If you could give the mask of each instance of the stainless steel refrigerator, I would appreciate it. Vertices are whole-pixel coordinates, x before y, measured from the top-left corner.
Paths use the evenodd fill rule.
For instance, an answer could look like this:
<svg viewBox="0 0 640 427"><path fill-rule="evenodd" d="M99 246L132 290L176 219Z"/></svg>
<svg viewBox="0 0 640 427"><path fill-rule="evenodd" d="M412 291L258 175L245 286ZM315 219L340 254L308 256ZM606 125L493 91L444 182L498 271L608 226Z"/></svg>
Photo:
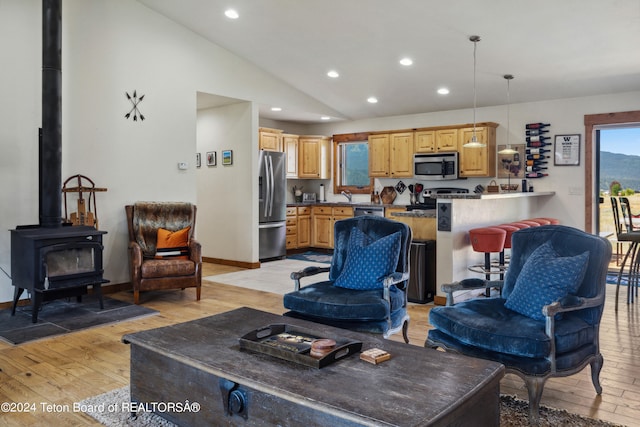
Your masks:
<svg viewBox="0 0 640 427"><path fill-rule="evenodd" d="M259 156L259 260L265 260L284 257L286 253L286 180L285 153L260 150Z"/></svg>

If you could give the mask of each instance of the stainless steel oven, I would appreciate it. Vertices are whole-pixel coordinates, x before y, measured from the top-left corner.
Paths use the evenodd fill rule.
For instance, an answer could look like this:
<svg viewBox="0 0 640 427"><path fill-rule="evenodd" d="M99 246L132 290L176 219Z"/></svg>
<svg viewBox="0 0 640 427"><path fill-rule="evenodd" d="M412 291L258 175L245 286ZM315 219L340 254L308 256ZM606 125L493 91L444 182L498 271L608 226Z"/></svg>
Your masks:
<svg viewBox="0 0 640 427"><path fill-rule="evenodd" d="M414 176L419 179L428 180L453 180L458 179L458 152L447 152L445 153L420 153L414 155Z"/></svg>

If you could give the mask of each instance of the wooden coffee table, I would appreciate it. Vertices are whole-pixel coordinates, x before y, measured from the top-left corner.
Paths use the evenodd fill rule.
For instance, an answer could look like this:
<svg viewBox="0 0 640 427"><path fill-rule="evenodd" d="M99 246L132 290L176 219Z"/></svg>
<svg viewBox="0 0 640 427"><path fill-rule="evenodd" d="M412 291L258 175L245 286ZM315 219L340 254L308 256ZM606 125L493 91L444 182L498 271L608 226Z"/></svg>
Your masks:
<svg viewBox="0 0 640 427"><path fill-rule="evenodd" d="M242 307L229 312L167 327L125 335L122 341L131 345L131 400L182 426L223 425L334 426L421 426L468 425L499 426L499 384L505 370L501 364L382 339L378 336L353 332ZM392 353L392 359L376 365L361 361L358 354L348 356L320 369L302 365L268 355L240 349L239 338L249 332L267 325L283 323L316 332L321 336L336 336L363 342L362 350L377 347ZM197 412L193 412L193 403L198 403ZM183 410L187 400L191 409Z"/></svg>

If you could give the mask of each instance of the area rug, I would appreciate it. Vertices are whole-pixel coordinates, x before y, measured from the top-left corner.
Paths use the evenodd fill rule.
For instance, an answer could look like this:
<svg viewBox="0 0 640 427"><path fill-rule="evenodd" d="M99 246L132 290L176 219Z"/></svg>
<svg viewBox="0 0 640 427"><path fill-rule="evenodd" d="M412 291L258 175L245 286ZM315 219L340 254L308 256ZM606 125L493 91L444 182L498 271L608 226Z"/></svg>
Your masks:
<svg viewBox="0 0 640 427"><path fill-rule="evenodd" d="M308 251L306 252L297 254L287 255L287 259L293 259L305 261L316 262L330 264L332 259L332 254L312 251Z"/></svg>
<svg viewBox="0 0 640 427"><path fill-rule="evenodd" d="M252 269L247 269L235 272L203 277L203 280L218 283L242 287L255 290L283 295L294 290L294 283L290 276L292 272L301 270L309 266L328 267L328 265L320 262L312 262L288 258L283 260L278 260L261 263L260 268ZM305 279L310 283L328 279L328 273L321 273L316 276Z"/></svg>
<svg viewBox="0 0 640 427"><path fill-rule="evenodd" d="M607 273L606 279L606 283L608 284L617 285L618 275L618 273L613 273L609 272L611 273ZM621 285L623 286L627 286L629 281L628 279L628 275L624 273L621 277Z"/></svg>
<svg viewBox="0 0 640 427"><path fill-rule="evenodd" d="M159 313L155 310L107 297L103 297L104 309L100 309L98 299L91 295L84 295L81 302L77 302L76 298L60 299L46 302L41 305L37 323L32 323L32 305L18 307L15 316L11 316L11 309L0 310L0 339L15 345L35 340L73 332L92 327L130 320Z"/></svg>
<svg viewBox="0 0 640 427"><path fill-rule="evenodd" d="M150 412L142 412L133 419L125 403L129 401L130 396L128 386L83 400L79 405L85 413L104 425L110 427L128 426L135 427L174 427L174 424ZM561 426L574 427L601 427L621 426L620 425L587 418L561 410L540 406L540 427L557 427ZM500 410L500 426L528 426L528 402L510 396L502 395Z"/></svg>

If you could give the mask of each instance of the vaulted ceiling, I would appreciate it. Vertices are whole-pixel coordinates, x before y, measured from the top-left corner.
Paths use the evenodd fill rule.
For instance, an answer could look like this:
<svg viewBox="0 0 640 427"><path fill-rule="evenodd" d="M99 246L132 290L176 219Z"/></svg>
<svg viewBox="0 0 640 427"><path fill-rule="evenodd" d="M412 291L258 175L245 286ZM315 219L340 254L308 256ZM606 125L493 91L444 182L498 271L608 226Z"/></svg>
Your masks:
<svg viewBox="0 0 640 427"><path fill-rule="evenodd" d="M640 0L423 0L138 0L143 4L250 62L324 104L337 113L330 120L393 116L473 107L474 45L468 37L478 34L482 40L476 44L476 98L478 107L505 104L507 99L504 73L516 76L510 85L511 102L516 103L640 90ZM320 122L320 115L313 111L270 111L270 104L261 107L261 115L276 119ZM230 7L239 13L239 19L228 19L224 13ZM413 59L413 66L403 66L398 62L405 57ZM439 95L436 90L443 87L449 88L449 95ZM339 72L337 79L326 76L331 69ZM375 105L366 101L372 95L379 101Z"/></svg>

